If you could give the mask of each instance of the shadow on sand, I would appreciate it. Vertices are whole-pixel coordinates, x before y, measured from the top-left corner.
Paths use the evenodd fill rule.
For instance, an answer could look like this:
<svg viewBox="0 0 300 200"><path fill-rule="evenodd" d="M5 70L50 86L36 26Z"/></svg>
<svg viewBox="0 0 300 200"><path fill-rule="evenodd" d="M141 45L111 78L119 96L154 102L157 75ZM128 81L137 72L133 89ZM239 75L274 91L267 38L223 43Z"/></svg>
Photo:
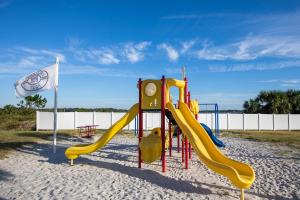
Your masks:
<svg viewBox="0 0 300 200"><path fill-rule="evenodd" d="M0 181L8 181L9 179L14 177L14 175L7 171L2 169L0 169Z"/></svg>
<svg viewBox="0 0 300 200"><path fill-rule="evenodd" d="M191 182L182 180L178 180L165 176L162 174L155 171L128 166L121 164L104 162L100 160L95 161L84 157L81 157L76 160L75 166L77 163L84 164L95 166L101 169L105 169L110 170L117 172L146 181L152 184L154 184L160 187L172 190L179 192L193 193L197 193L206 195L208 194L212 194L211 190L197 186L196 188ZM33 145L27 145L17 150L22 152L41 156L49 160L39 160L39 162L46 162L54 164L61 164L69 162L64 155L66 147L61 146L57 146L55 155L51 145L43 144L35 144ZM121 155L115 153L115 158Z"/></svg>
<svg viewBox="0 0 300 200"><path fill-rule="evenodd" d="M181 180L177 180L166 176L158 172L152 170L144 169L140 169L136 167L127 166L122 164L104 162L100 160L92 160L84 157L80 157L76 160L75 164L85 164L95 166L99 168L110 170L143 180L156 185L163 188L173 190L177 192L194 193L202 194L204 195L213 194L211 190L206 188L212 188L221 189L229 191L233 191L237 192L237 190L232 188L228 187L205 183L200 182L196 182ZM67 147L63 146L57 146L55 155L53 152L53 146L49 144L34 144L32 145L28 145L18 149L17 150L22 152L42 156L48 160L40 160L40 162L47 162L53 164L67 164L68 161L64 154ZM255 193L251 191L245 191L246 194L251 194L263 198L279 200L287 200L291 199L281 196ZM115 150L126 149L136 149L136 145L120 145L119 144L120 148L113 145L105 148L103 151L111 149ZM125 161L128 161L128 155L113 153L110 152L111 154L109 158ZM298 198L296 194L293 194L294 199Z"/></svg>

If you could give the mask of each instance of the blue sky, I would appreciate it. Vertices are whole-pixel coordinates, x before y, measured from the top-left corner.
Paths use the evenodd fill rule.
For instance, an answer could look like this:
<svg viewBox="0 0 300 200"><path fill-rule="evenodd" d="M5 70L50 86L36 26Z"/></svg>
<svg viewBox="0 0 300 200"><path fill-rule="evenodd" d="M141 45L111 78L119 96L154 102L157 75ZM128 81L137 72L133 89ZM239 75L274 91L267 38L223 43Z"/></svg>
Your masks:
<svg viewBox="0 0 300 200"><path fill-rule="evenodd" d="M54 62L56 56L60 56L59 107L106 107L127 108L137 101L137 90L136 85L138 78L159 78L163 75L181 79L180 68L186 66L192 98L196 98L201 102L218 102L223 109L241 109L244 101L255 96L260 90L279 89L277 90L300 89L300 1L179 1L91 1L42 1L0 0L0 106L17 103L20 99L16 99L13 85L15 81L27 74ZM41 94L48 99L47 107L53 106L53 91L48 91Z"/></svg>

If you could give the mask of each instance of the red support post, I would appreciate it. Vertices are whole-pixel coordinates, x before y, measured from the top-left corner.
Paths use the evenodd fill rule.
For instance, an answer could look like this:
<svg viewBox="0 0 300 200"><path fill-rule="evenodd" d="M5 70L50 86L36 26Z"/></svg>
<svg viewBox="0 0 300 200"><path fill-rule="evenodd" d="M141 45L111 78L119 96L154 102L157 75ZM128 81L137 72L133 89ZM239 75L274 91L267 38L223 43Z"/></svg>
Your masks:
<svg viewBox="0 0 300 200"><path fill-rule="evenodd" d="M191 108L191 94L189 90L188 93L187 99L188 107Z"/></svg>
<svg viewBox="0 0 300 200"><path fill-rule="evenodd" d="M180 150L180 137L181 131L178 125L177 126L177 151L179 154ZM179 108L179 100L178 100L176 108Z"/></svg>
<svg viewBox="0 0 300 200"><path fill-rule="evenodd" d="M185 159L184 158L184 151L185 153L184 148L184 137L181 131L181 135L182 147L181 152L182 150L182 161L183 163Z"/></svg>
<svg viewBox="0 0 300 200"><path fill-rule="evenodd" d="M185 136L185 169L188 169L188 140Z"/></svg>
<svg viewBox="0 0 300 200"><path fill-rule="evenodd" d="M184 92L184 103L186 103L187 105L188 101L188 97L187 99L188 95L188 82L186 76L184 79L185 83Z"/></svg>
<svg viewBox="0 0 300 200"><path fill-rule="evenodd" d="M178 126L177 131L177 151L179 154L180 150L180 130Z"/></svg>
<svg viewBox="0 0 300 200"><path fill-rule="evenodd" d="M188 140L186 136L184 142L185 149L184 147L185 153L184 153L185 155L185 169L188 169ZM184 79L185 83L184 94L184 103L186 103L187 105L188 101L188 82L186 76Z"/></svg>
<svg viewBox="0 0 300 200"><path fill-rule="evenodd" d="M192 152L191 149L191 145L189 141L188 145L188 149L189 159L191 159Z"/></svg>
<svg viewBox="0 0 300 200"><path fill-rule="evenodd" d="M169 155L171 158L172 154L172 125L170 121L169 122Z"/></svg>
<svg viewBox="0 0 300 200"><path fill-rule="evenodd" d="M143 119L142 102L142 81L140 78L138 82L139 92L139 118L138 135L138 144L140 145L141 140L143 136ZM141 151L139 146L138 149L138 168L141 168L142 159L141 158Z"/></svg>
<svg viewBox="0 0 300 200"><path fill-rule="evenodd" d="M190 109L191 107L191 94L189 90L188 93L188 97L187 101L188 99L188 105ZM192 153L191 149L191 145L189 141L188 145L189 157L190 160L191 158Z"/></svg>
<svg viewBox="0 0 300 200"><path fill-rule="evenodd" d="M161 80L162 81L161 90L161 130L162 148L162 157L161 155L162 161L162 172L165 172L166 168L165 148L165 102L165 77L163 76Z"/></svg>

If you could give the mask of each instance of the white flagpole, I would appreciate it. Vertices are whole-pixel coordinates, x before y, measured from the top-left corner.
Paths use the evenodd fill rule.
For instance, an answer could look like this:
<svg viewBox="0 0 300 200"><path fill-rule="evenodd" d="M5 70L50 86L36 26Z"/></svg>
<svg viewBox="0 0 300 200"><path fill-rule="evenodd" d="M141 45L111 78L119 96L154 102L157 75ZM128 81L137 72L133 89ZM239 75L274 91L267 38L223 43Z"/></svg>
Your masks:
<svg viewBox="0 0 300 200"><path fill-rule="evenodd" d="M57 106L58 90L58 73L59 63L59 59L60 58L56 57L55 75L54 88L54 125L53 129L54 127L53 136L53 152L56 153L56 145L57 129Z"/></svg>

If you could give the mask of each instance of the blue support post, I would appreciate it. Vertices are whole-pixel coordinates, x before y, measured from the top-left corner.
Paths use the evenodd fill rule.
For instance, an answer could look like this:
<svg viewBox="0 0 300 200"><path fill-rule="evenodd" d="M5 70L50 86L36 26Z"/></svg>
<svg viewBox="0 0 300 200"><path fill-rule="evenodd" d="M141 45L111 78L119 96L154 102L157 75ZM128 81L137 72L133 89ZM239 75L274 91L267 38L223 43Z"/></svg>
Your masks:
<svg viewBox="0 0 300 200"><path fill-rule="evenodd" d="M218 104L216 104L216 108L217 118L217 123L216 121L217 127L217 131L219 137L220 132L219 125L219 113Z"/></svg>
<svg viewBox="0 0 300 200"><path fill-rule="evenodd" d="M214 112L215 116L215 134L217 135L218 134L217 131L217 118L216 105L218 104L215 104L215 108Z"/></svg>
<svg viewBox="0 0 300 200"><path fill-rule="evenodd" d="M201 105L208 106L214 106L214 110L215 122L215 127L214 125L215 133L218 137L220 132L219 127L219 113L218 104L216 103L200 103L199 106Z"/></svg>

